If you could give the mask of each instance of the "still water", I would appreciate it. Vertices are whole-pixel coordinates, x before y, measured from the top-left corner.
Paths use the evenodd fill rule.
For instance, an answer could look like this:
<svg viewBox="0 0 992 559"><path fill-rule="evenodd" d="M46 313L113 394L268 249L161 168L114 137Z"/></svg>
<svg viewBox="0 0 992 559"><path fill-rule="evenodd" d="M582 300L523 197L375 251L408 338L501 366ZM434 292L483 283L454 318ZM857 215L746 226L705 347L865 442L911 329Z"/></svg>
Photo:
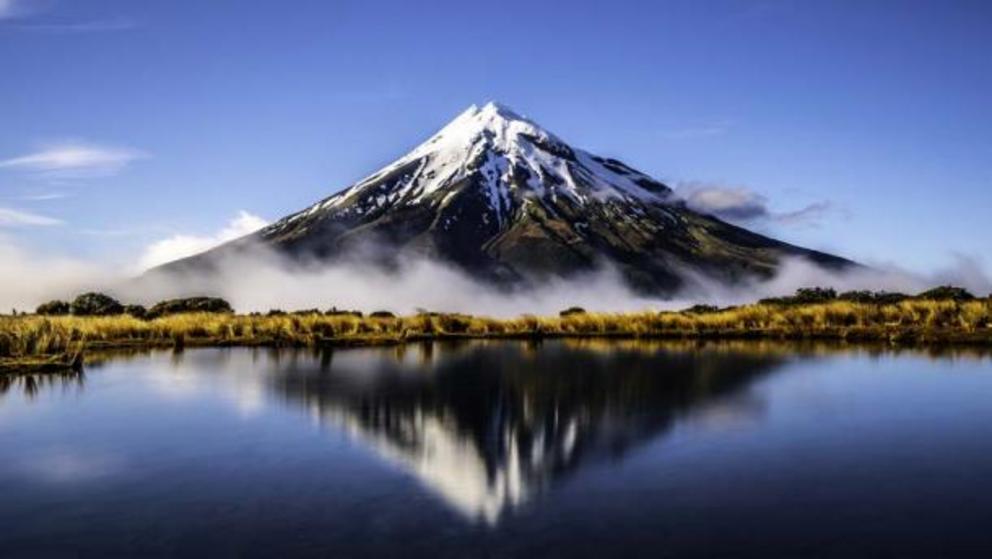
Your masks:
<svg viewBox="0 0 992 559"><path fill-rule="evenodd" d="M0 378L0 557L217 555L221 556L430 557L989 556L992 552L992 362L986 355L963 352L939 354L756 344L691 344L580 341L512 342L433 344L317 352L238 349L208 349L109 356L79 376Z"/></svg>

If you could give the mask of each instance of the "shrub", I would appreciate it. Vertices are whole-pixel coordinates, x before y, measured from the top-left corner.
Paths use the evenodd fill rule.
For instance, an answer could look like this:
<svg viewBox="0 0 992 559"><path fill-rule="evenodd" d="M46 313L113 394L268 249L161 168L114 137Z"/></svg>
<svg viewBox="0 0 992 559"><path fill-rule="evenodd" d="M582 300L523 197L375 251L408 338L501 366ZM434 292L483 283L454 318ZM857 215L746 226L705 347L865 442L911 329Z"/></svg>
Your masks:
<svg viewBox="0 0 992 559"><path fill-rule="evenodd" d="M684 313L691 314L704 314L711 313L719 311L719 307L713 305L697 304L681 311Z"/></svg>
<svg viewBox="0 0 992 559"><path fill-rule="evenodd" d="M811 304L827 302L837 299L837 294L835 290L831 288L826 288L815 287L811 288L799 288L793 298L797 304Z"/></svg>
<svg viewBox="0 0 992 559"><path fill-rule="evenodd" d="M471 321L470 317L451 314L442 314L437 317L441 330L448 333L466 333L471 325Z"/></svg>
<svg viewBox="0 0 992 559"><path fill-rule="evenodd" d="M337 309L335 306L323 313L328 316L353 316L357 318L362 318L363 314L361 311Z"/></svg>
<svg viewBox="0 0 992 559"><path fill-rule="evenodd" d="M395 318L395 314L389 311L380 310L370 313L370 318Z"/></svg>
<svg viewBox="0 0 992 559"><path fill-rule="evenodd" d="M142 319L147 317L148 313L147 309L144 306L135 304L129 304L124 307L124 313L131 316L135 318Z"/></svg>
<svg viewBox="0 0 992 559"><path fill-rule="evenodd" d="M92 292L81 295L75 298L70 307L71 314L79 316L101 316L118 315L124 313L124 307L119 301L105 294Z"/></svg>
<svg viewBox="0 0 992 559"><path fill-rule="evenodd" d="M575 315L586 314L586 310L581 307L573 306L559 312L560 317L565 317Z"/></svg>
<svg viewBox="0 0 992 559"><path fill-rule="evenodd" d="M902 293L881 291L875 293L875 302L879 304L888 305L896 304L908 300L910 296Z"/></svg>
<svg viewBox="0 0 992 559"><path fill-rule="evenodd" d="M759 304L770 305L795 305L816 304L829 302L837 299L837 294L835 290L831 288L826 288L814 287L812 288L803 288L797 289L796 293L792 296L768 298L759 300Z"/></svg>
<svg viewBox="0 0 992 559"><path fill-rule="evenodd" d="M54 316L61 315L66 315L70 313L71 309L70 303L58 300L52 300L37 307L36 314L43 315L50 315Z"/></svg>
<svg viewBox="0 0 992 559"><path fill-rule="evenodd" d="M870 304L875 302L875 293L867 290L854 290L852 291L843 292L839 294L838 299L845 301Z"/></svg>
<svg viewBox="0 0 992 559"><path fill-rule="evenodd" d="M158 303L149 309L147 313L148 318L157 318L174 314L189 313L234 313L231 306L225 299L210 297L191 297L166 300Z"/></svg>
<svg viewBox="0 0 992 559"><path fill-rule="evenodd" d="M758 303L762 305L787 305L794 304L792 297L789 297L777 297L765 298L759 299Z"/></svg>
<svg viewBox="0 0 992 559"><path fill-rule="evenodd" d="M909 296L901 293L881 291L875 292L863 290L857 291L849 291L842 293L838 296L839 300L865 304L874 304L885 305L896 304L909 299Z"/></svg>
<svg viewBox="0 0 992 559"><path fill-rule="evenodd" d="M974 300L975 296L964 288L957 287L949 286L940 286L926 291L917 295L917 299L941 301L945 300L962 301L967 301Z"/></svg>
<svg viewBox="0 0 992 559"><path fill-rule="evenodd" d="M309 309L300 309L292 311L289 314L296 316L321 315L324 314L320 310L315 308Z"/></svg>

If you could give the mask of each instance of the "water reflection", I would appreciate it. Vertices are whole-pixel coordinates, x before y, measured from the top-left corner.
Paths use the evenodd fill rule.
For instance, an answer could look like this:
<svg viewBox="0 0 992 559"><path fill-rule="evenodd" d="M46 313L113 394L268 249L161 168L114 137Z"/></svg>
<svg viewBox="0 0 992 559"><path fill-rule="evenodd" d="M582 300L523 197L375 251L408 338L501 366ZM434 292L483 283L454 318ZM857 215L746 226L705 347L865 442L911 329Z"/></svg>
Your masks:
<svg viewBox="0 0 992 559"><path fill-rule="evenodd" d="M805 344L558 340L542 344L510 341L432 344L332 351L276 351L264 349L188 349L179 355L160 350L91 360L85 376L0 377L0 526L0 556L157 556L190 555L291 556L571 557L616 554L690 556L967 556L992 548L985 520L992 510L988 471L992 471L992 375L981 351L895 352L882 347Z"/></svg>
<svg viewBox="0 0 992 559"><path fill-rule="evenodd" d="M81 371L68 371L59 373L27 374L0 374L0 396L13 391L19 391L29 400L35 399L41 391L57 390L66 391L70 390L82 391L85 384L85 374Z"/></svg>
<svg viewBox="0 0 992 559"><path fill-rule="evenodd" d="M669 431L679 418L708 427L762 419L766 403L746 387L789 361L853 352L850 346L823 343L723 342L573 339L547 342L525 341L476 341L414 344L367 349L287 351L267 349L195 349L184 352L136 352L90 356L90 374L98 374L102 364L141 359L153 373L144 381L164 397L182 398L210 392L234 403L240 413L250 416L276 404L302 410L322 425L347 432L381 456L402 467L462 515L491 523L584 467L620 457ZM0 394L19 390L30 400L47 390L82 390L86 378L81 374L0 376ZM936 359L981 357L986 354L973 348L934 349L922 354ZM898 353L883 346L858 346L856 351L874 357Z"/></svg>
<svg viewBox="0 0 992 559"><path fill-rule="evenodd" d="M487 343L431 344L380 351L377 359L368 351L323 352L316 360L299 359L299 355L276 357L266 378L270 390L309 410L320 422L344 429L405 468L454 508L469 517L495 522L504 512L526 501L552 482L598 460L613 459L666 431L677 416L728 397L784 361L783 356L721 351L670 351L619 346L589 348L582 344Z"/></svg>

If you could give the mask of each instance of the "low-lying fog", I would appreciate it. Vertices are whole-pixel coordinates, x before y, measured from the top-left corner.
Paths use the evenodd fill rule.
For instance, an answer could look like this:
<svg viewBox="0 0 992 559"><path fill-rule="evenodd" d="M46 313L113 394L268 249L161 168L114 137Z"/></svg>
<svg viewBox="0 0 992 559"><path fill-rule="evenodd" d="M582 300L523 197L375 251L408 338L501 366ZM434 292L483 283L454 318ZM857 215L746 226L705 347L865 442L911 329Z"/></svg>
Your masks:
<svg viewBox="0 0 992 559"><path fill-rule="evenodd" d="M729 287L685 271L689 285L670 299L645 297L628 290L616 272L607 267L592 273L566 280L551 281L530 289L506 293L470 278L456 269L428 260L407 260L390 272L359 264L299 265L260 250L247 255L222 261L217 274L208 278L180 274L135 283L133 274L115 273L95 263L63 258L37 257L0 238L0 309L32 310L42 302L55 298L68 299L86 290L99 290L111 293L123 301L147 304L175 296L208 295L225 297L239 312L339 307L367 311L384 309L406 314L422 309L511 317L525 313L550 314L571 306L601 311L629 311L651 309L676 309L699 303L727 305L754 301L758 298L790 294L798 287L827 286L840 290L859 289L886 290L914 293L941 284L961 285L980 295L992 292L992 282L976 261L960 255L951 267L929 274L910 273L890 265L876 265L843 273L827 271L800 259L787 261L774 279Z"/></svg>

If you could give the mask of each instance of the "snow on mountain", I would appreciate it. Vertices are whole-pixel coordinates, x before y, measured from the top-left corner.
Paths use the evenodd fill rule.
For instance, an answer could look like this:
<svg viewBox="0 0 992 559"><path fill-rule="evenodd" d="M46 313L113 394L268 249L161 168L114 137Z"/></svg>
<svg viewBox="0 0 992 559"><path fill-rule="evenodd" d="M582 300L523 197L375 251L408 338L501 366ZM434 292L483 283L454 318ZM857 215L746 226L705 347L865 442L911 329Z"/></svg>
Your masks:
<svg viewBox="0 0 992 559"><path fill-rule="evenodd" d="M370 199L372 204L346 210L361 213L373 208L431 203L435 194L457 188L469 175L478 174L484 179L485 197L498 223L504 224L512 208L511 200L518 196L555 201L563 195L579 206L591 200L617 199L650 203L665 203L672 191L650 177L614 160L600 158L570 146L532 121L495 102L490 102L481 107L472 105L423 143L404 156L341 192L269 228L274 232L288 225L293 219L345 207L371 188L379 188L378 194ZM380 180L403 168L412 169L387 189L381 189ZM512 173L526 172L524 182L516 183Z"/></svg>
<svg viewBox="0 0 992 559"><path fill-rule="evenodd" d="M387 260L404 253L452 264L470 274L499 283L515 283L569 276L607 264L617 268L633 287L650 292L669 292L682 285L687 272L733 283L749 276L773 276L785 256L806 258L827 266L842 267L850 264L847 260L783 243L694 211L673 196L668 186L616 160L600 157L574 147L530 120L495 102L479 107L473 105L409 153L353 185L250 236L201 255L165 266L168 270L209 268L215 256L258 243L285 255L310 261L331 261L369 244L383 249Z"/></svg>

